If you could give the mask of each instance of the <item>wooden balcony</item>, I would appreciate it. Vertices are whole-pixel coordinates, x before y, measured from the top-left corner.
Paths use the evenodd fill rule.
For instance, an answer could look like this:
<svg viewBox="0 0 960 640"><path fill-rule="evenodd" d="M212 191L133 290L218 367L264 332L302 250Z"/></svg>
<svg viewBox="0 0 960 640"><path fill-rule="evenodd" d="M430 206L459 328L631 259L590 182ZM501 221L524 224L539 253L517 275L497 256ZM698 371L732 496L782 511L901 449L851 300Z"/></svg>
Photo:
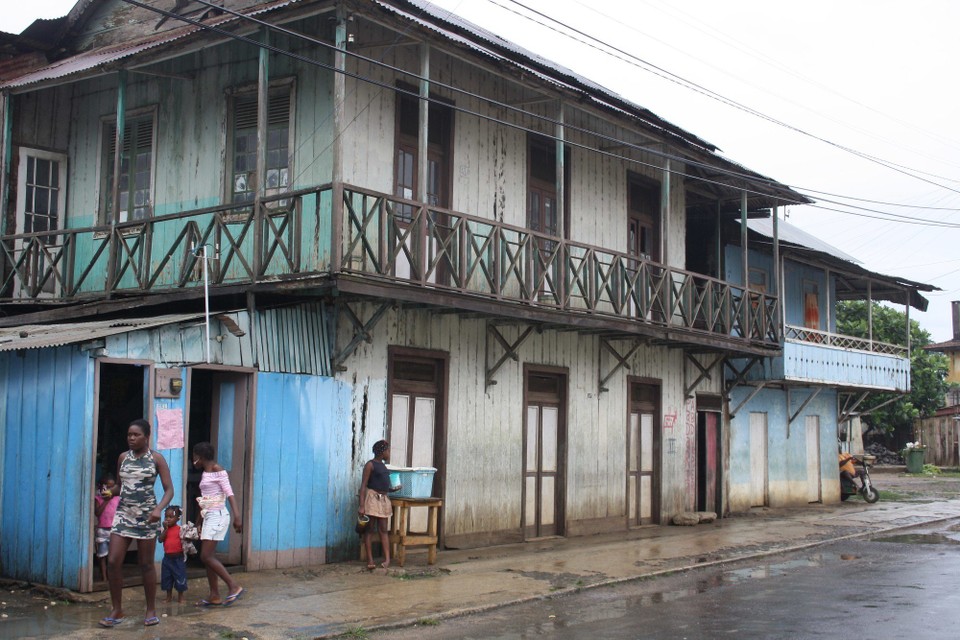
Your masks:
<svg viewBox="0 0 960 640"><path fill-rule="evenodd" d="M769 366L752 369L747 379L753 381L791 382L805 384L835 386L840 388L908 392L910 388L910 359L907 347L788 325L784 329L785 337L782 355L770 359Z"/></svg>
<svg viewBox="0 0 960 640"><path fill-rule="evenodd" d="M366 283L382 297L395 290L399 299L476 311L481 303L505 310L514 318L533 313L547 314L557 324L584 326L583 318L593 318L590 328L610 328L680 342L687 339L721 348L769 353L779 348L778 298L758 292L746 293L742 286L605 249L544 235L484 218L433 207L360 188L322 186L264 199L258 206L218 206L114 225L3 237L3 302L71 303L120 296L142 296L192 290L203 285L200 247L206 246L211 257L209 278L213 288L256 285L263 291L274 285L288 291L326 280L361 290ZM339 214L341 224L331 224Z"/></svg>

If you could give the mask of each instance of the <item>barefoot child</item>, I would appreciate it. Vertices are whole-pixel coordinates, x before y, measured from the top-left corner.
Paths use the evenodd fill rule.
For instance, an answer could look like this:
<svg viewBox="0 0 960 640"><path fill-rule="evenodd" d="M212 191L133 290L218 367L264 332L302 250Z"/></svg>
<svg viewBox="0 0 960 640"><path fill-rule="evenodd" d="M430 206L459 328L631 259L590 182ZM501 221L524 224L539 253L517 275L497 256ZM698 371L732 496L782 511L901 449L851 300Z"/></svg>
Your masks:
<svg viewBox="0 0 960 640"><path fill-rule="evenodd" d="M98 560L102 580L107 581L107 558L109 551L110 531L120 497L116 487L115 479L113 473L108 472L102 475L98 483L98 490L95 496L94 510L97 521L95 533L96 553Z"/></svg>
<svg viewBox="0 0 960 640"><path fill-rule="evenodd" d="M161 567L161 588L166 591L165 603L172 602L172 589L176 589L178 593L178 603L184 603L184 593L187 589L187 583L184 548L181 536L181 528L178 523L181 516L181 510L179 506L174 505L165 510L163 525L163 529L158 538L164 547L164 556Z"/></svg>

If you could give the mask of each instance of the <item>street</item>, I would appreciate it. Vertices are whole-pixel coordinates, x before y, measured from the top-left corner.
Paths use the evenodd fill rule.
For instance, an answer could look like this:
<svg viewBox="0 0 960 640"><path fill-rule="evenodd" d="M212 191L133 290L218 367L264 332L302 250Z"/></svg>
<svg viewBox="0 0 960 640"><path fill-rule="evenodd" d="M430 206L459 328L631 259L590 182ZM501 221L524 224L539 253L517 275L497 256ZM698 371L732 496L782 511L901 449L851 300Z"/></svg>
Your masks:
<svg viewBox="0 0 960 640"><path fill-rule="evenodd" d="M691 570L673 576L584 591L578 594L446 621L427 620L418 627L378 633L372 637L387 640L446 638L519 640L529 638L680 638L691 640L724 637L748 638L901 637L956 637L956 611L960 605L960 520L865 539L844 541L801 552L703 570Z"/></svg>

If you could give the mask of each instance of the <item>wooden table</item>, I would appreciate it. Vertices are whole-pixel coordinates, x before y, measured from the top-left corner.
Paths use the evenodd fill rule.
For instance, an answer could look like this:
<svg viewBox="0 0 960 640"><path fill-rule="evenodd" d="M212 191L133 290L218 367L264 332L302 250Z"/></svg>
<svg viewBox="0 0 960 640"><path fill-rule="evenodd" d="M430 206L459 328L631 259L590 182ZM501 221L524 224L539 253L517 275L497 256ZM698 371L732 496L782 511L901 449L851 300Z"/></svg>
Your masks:
<svg viewBox="0 0 960 640"><path fill-rule="evenodd" d="M401 567L405 565L406 547L417 546L428 546L428 564L435 564L438 541L438 528L439 512L442 505L442 498L391 498L393 510L390 533L390 542L393 556ZM424 507L428 508L427 532L410 532L410 509L414 507Z"/></svg>

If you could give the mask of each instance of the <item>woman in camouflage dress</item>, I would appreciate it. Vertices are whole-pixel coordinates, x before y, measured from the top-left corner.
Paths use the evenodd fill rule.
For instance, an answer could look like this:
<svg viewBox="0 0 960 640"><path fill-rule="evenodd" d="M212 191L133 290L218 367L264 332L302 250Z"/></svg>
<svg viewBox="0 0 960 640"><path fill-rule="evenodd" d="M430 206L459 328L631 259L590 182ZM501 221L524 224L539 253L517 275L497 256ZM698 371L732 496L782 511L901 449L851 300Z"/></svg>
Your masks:
<svg viewBox="0 0 960 640"><path fill-rule="evenodd" d="M127 433L128 451L119 456L117 478L120 485L120 499L112 526L108 562L109 566L108 577L112 606L110 615L100 620L99 624L104 627L114 627L126 620L122 611L123 561L132 540L136 539L138 560L142 575L146 606L144 625L151 626L159 623L155 607L157 583L155 564L155 546L163 511L173 498L174 493L168 466L161 454L149 448L151 426L146 420L138 419L130 423ZM163 498L157 503L154 488L158 475L164 490Z"/></svg>

